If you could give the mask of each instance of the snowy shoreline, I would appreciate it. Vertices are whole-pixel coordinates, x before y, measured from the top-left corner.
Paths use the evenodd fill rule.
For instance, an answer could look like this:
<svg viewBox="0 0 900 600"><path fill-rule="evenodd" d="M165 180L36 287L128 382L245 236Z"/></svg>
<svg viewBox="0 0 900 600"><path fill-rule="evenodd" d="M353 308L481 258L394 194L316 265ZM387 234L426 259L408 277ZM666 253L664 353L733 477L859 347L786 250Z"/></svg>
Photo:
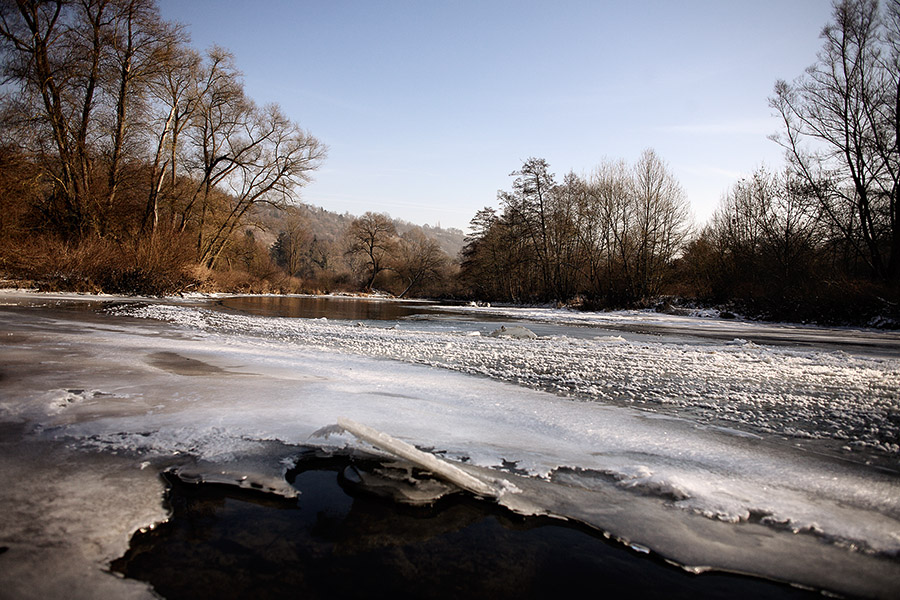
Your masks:
<svg viewBox="0 0 900 600"><path fill-rule="evenodd" d="M153 470L185 460L227 470L276 443L281 449L310 445L309 434L341 417L351 418L479 469L496 470L505 463L562 493L572 519L603 521L602 528L624 539L635 540L688 567L717 558L719 568L763 575L847 593L886 598L900 583L900 500L897 474L799 452L768 436L725 431L689 418L639 411L601 397L583 401L600 379L638 397L655 388L660 397L694 404L721 388L749 405L733 407L736 415L753 410L772 420L776 438L790 424L787 414L802 406L809 430L817 431L823 414L863 447L897 455L889 444L898 409L898 359L714 342L692 344L608 339L541 338L534 340L500 340L411 322L394 329L334 322L250 317L185 306L128 300L114 314L27 305L31 300L6 294L0 312L6 362L0 421L19 424L24 448L61 443L74 468L89 479L94 459L117 463L112 481L140 480L161 489ZM775 541L767 554L816 551L801 564L785 565L745 548L749 527L764 529ZM114 559L133 530L160 520L159 511L146 503L140 526L112 526L117 540L102 556ZM8 516L0 545L10 547L1 560L12 561L26 537L23 524ZM619 499L605 511L587 510L592 493ZM567 371L572 398L547 393ZM111 514L133 501L127 489L117 491ZM33 508L38 515L55 500L35 495ZM58 539L57 525L46 524L47 540ZM701 551L711 540L721 545L715 554ZM659 524L652 532L639 528L641 520ZM870 419L857 432L853 427L856 418ZM12 451L3 453L8 472Z"/></svg>

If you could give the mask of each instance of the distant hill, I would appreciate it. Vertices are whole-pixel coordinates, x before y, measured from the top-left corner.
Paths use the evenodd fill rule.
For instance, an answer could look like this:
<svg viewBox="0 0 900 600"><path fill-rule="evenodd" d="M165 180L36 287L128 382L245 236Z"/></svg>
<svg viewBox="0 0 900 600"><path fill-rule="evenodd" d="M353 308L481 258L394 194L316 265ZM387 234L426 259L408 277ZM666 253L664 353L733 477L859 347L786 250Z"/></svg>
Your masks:
<svg viewBox="0 0 900 600"><path fill-rule="evenodd" d="M349 224L358 216L348 213L336 213L314 205L300 204L296 208L297 212L308 221L310 233L321 241L339 242ZM393 220L399 235L419 226L427 236L435 240L451 258L457 259L464 244L465 232L455 228L444 228L427 225L419 225L398 219ZM265 206L254 216L260 230L254 231L255 238L265 245L272 245L282 228L281 222L287 217L285 211Z"/></svg>
<svg viewBox="0 0 900 600"><path fill-rule="evenodd" d="M420 227L427 236L437 241L443 251L448 254L451 258L457 259L459 254L463 247L465 235L463 231L455 228L442 228L437 226L421 225L421 226L398 219L394 219L395 227L400 235L415 227Z"/></svg>

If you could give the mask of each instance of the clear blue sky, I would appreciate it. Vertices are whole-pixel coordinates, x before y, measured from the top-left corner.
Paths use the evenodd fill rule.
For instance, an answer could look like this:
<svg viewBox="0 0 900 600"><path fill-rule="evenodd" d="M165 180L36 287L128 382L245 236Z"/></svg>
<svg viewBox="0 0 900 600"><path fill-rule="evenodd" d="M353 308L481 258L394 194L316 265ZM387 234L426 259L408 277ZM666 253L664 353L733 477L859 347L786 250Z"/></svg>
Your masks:
<svg viewBox="0 0 900 600"><path fill-rule="evenodd" d="M775 168L782 166L781 148L766 138L780 127L767 103L776 79L795 79L813 62L822 43L818 35L832 14L829 0L531 1L470 0L370 1L317 0L159 0L163 17L186 24L197 49L219 44L233 51L250 96L261 104L273 102L330 147L328 158L300 199L329 210L357 214L370 210L419 223L464 229L480 207L496 205L496 191L510 188L510 175L528 156L545 157L559 180L569 171L587 175L604 159L635 161L644 148L653 148L666 161L686 191L698 223L706 220L732 182L763 164Z"/></svg>

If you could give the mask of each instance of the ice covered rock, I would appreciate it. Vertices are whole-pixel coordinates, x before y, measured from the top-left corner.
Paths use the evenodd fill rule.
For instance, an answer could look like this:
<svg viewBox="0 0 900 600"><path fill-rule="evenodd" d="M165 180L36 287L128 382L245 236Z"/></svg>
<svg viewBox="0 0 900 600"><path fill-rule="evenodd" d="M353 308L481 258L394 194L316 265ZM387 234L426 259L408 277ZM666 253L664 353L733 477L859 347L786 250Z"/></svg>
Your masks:
<svg viewBox="0 0 900 600"><path fill-rule="evenodd" d="M491 337L499 337L519 339L534 339L538 337L534 332L522 326L517 325L508 327L503 326L487 335Z"/></svg>

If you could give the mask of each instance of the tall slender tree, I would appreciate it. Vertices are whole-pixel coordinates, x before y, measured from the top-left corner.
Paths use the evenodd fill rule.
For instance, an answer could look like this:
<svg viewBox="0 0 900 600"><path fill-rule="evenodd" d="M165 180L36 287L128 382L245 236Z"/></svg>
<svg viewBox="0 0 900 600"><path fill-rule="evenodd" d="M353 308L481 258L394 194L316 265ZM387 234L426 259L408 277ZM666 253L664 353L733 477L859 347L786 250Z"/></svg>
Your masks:
<svg viewBox="0 0 900 600"><path fill-rule="evenodd" d="M868 265L871 273L895 288L900 285L900 1L890 0L882 11L877 0L841 0L834 3L833 20L822 31L823 46L815 63L793 83L778 81L770 103L782 117L783 131L774 138L784 147L795 177L802 181L806 193L815 200L821 213Z"/></svg>

